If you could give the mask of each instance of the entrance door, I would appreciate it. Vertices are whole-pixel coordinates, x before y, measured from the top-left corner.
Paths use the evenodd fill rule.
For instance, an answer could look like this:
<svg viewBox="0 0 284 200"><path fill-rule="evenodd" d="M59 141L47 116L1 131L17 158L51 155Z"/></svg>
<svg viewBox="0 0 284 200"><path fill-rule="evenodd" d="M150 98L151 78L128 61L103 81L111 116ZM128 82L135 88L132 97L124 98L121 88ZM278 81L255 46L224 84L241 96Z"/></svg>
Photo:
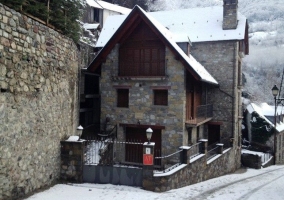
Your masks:
<svg viewBox="0 0 284 200"><path fill-rule="evenodd" d="M136 162L143 163L143 146L139 145L136 145L126 144L125 159L126 162ZM127 127L126 130L126 142L136 142L143 143L148 141L146 135L146 129L148 128L139 128ZM154 156L160 156L161 154L161 129L153 129L153 133L152 135L151 142L155 142L155 146L154 151L155 152ZM132 154L132 152L135 152L135 154ZM136 155L137 156L132 156L130 155ZM157 164L159 163L154 163Z"/></svg>

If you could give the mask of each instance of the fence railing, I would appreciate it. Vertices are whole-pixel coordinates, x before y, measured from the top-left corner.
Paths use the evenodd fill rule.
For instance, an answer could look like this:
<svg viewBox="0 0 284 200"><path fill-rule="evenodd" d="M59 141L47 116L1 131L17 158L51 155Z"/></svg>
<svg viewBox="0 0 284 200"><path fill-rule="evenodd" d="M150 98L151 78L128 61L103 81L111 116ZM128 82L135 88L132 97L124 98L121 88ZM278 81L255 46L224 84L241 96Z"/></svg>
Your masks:
<svg viewBox="0 0 284 200"><path fill-rule="evenodd" d="M197 107L197 118L209 118L213 116L213 104L208 104L206 105L201 105Z"/></svg>
<svg viewBox="0 0 284 200"><path fill-rule="evenodd" d="M269 153L264 153L261 157L261 162L264 163L271 159L271 157L274 157Z"/></svg>
<svg viewBox="0 0 284 200"><path fill-rule="evenodd" d="M86 143L85 152L85 156L84 160L86 165L121 165L141 167L143 166L143 142L135 140L124 142L118 141L110 138L105 140L88 140ZM217 143L212 144L208 146L206 144L208 140L204 140L197 143L187 148L186 155L184 147L181 149L167 155L161 155L161 151L155 151L154 158L154 167L156 171L167 172L173 169L183 163L186 163L195 157L202 153L206 155L207 160L209 160L215 156L223 153L223 144Z"/></svg>
<svg viewBox="0 0 284 200"><path fill-rule="evenodd" d="M156 156L154 162L157 163L161 163L161 166L160 164L159 169L155 169L164 172L166 172L171 170L180 165L181 163L181 152L184 150L179 150L171 154L163 156Z"/></svg>
<svg viewBox="0 0 284 200"><path fill-rule="evenodd" d="M123 142L111 139L104 140L87 140L85 150L84 156L85 156L84 160L86 165L125 165L138 166L142 166L143 162L143 143L140 141L131 141Z"/></svg>
<svg viewBox="0 0 284 200"><path fill-rule="evenodd" d="M213 104L206 104L208 105L203 105L197 106L196 116L193 118L190 117L192 116L187 116L187 123L194 124L196 124L205 120L209 118L212 118L213 116Z"/></svg>
<svg viewBox="0 0 284 200"><path fill-rule="evenodd" d="M214 146L213 148L208 151L207 152L207 160L209 160L217 155L218 155L218 151L220 147L218 146Z"/></svg>
<svg viewBox="0 0 284 200"><path fill-rule="evenodd" d="M191 146L190 145L189 156L189 160L201 154L201 142L199 142L195 144Z"/></svg>

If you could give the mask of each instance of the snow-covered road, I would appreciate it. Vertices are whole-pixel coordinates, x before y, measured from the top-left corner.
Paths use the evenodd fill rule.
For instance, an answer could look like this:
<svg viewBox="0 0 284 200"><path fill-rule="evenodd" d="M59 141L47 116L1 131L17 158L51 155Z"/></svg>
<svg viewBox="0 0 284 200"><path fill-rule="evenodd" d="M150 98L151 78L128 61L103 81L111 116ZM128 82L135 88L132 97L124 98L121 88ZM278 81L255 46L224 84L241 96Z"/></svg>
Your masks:
<svg viewBox="0 0 284 200"><path fill-rule="evenodd" d="M119 199L128 200L132 199L139 200L153 200L151 199L160 200L177 200L184 199L188 200L192 199L197 200L204 200L206 199L211 200L215 199L222 200L242 200L240 199L249 200L268 200L266 199L280 200L284 200L284 165L279 165L258 170L250 169L242 169L235 173L192 185L182 188L161 193L157 193L141 190L143 189L124 186L116 186L108 184L103 185L101 184L72 184L68 185L60 184L53 187L43 192L33 195L26 200L97 200L112 200Z"/></svg>

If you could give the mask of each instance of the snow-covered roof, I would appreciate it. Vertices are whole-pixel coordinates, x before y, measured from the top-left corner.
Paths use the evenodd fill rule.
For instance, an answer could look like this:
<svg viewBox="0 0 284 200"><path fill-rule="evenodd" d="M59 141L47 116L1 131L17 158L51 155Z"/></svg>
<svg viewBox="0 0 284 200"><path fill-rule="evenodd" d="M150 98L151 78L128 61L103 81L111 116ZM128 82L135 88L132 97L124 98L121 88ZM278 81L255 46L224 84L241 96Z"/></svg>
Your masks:
<svg viewBox="0 0 284 200"><path fill-rule="evenodd" d="M86 0L86 1L89 6L101 9L104 9L113 11L123 14L127 14L131 12L131 9L120 6L113 4L103 1L99 0Z"/></svg>
<svg viewBox="0 0 284 200"><path fill-rule="evenodd" d="M98 23L92 23L94 24L85 23L84 25L83 23L83 28L88 30L92 29L96 29L101 25Z"/></svg>
<svg viewBox="0 0 284 200"><path fill-rule="evenodd" d="M148 13L170 31L173 35L173 40L176 42L188 42L189 40L192 42L219 41L222 40L242 40L245 38L246 18L240 13L238 13L238 25L236 29L228 30L223 30L222 26L223 20L223 6L214 6L216 7L198 8L193 8L189 9L166 11L150 12ZM103 47L118 28L127 16L111 16L107 19L102 31L101 36L98 41L97 47Z"/></svg>
<svg viewBox="0 0 284 200"><path fill-rule="evenodd" d="M274 127L274 125L273 121L270 120L266 117L274 117L275 109L275 107L273 106L271 106L266 103L262 103L259 105L258 105L254 103L250 103L246 108L249 113L256 112L257 112L260 117L267 121L270 125ZM277 106L276 116L283 115L284 115L284 107L282 106ZM280 132L284 130L284 124L281 120L279 123L277 122L276 128L278 132Z"/></svg>
<svg viewBox="0 0 284 200"><path fill-rule="evenodd" d="M148 18L159 31L169 42L175 49L183 58L193 69L200 77L202 81L208 82L211 83L218 84L218 83L200 63L196 61L196 60L192 55L188 56L184 53L184 52L176 43L173 39L173 34L166 28L157 21L154 17L147 13L142 9L138 6L140 10L144 13L144 15L148 17Z"/></svg>
<svg viewBox="0 0 284 200"><path fill-rule="evenodd" d="M166 28L162 25L152 16L148 13L146 13L143 9L138 6L135 6L135 8L139 9L148 19L152 24L152 25L156 27L157 29L164 37L168 42L176 51L183 59L188 65L192 67L193 70L197 73L201 80L202 81L218 85L218 83L200 63L196 61L196 60L192 55L188 56L183 52L183 51L176 43L173 39L173 34ZM110 38L114 35L112 34L111 33ZM117 30L116 28L115 32Z"/></svg>

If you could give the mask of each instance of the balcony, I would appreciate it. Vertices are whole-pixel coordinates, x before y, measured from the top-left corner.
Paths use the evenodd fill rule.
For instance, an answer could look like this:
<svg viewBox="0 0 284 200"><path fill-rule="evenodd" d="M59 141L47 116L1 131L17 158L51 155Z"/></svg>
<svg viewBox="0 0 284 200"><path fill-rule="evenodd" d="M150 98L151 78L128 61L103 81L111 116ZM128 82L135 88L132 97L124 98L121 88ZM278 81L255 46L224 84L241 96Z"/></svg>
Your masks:
<svg viewBox="0 0 284 200"><path fill-rule="evenodd" d="M213 105L211 104L207 104L209 105L201 105L196 107L196 114L194 118L190 117L190 116L187 112L187 116L186 123L187 125L192 127L199 126L199 125L207 122L211 120L213 116Z"/></svg>

